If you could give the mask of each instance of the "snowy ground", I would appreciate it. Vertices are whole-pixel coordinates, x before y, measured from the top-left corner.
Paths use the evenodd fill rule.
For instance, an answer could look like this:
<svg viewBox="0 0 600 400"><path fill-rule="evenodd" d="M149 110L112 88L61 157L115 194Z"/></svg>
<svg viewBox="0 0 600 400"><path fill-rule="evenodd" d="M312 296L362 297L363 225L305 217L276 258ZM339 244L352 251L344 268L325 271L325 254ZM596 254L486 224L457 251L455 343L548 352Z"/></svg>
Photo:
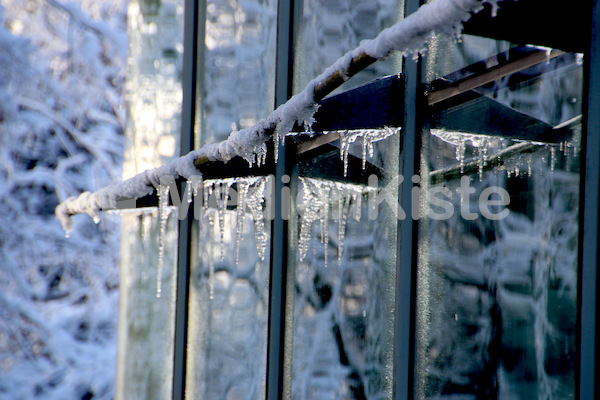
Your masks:
<svg viewBox="0 0 600 400"><path fill-rule="evenodd" d="M122 91L124 84L127 47L126 22L126 0L82 0L78 2L65 2L58 0L1 0L0 5L0 169L0 399L109 399L113 396L118 294L119 226L106 215L98 229L88 217L76 218L71 238L67 239L54 215L54 207L61 201L84 190L93 190L120 179L125 115Z"/></svg>

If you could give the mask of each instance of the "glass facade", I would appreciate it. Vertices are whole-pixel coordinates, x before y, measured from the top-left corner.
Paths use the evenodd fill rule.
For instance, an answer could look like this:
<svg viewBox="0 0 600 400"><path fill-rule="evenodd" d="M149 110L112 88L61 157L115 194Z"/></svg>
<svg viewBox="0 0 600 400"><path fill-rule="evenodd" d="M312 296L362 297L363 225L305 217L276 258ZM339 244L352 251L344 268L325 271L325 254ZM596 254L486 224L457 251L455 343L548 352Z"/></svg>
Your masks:
<svg viewBox="0 0 600 400"><path fill-rule="evenodd" d="M300 2L303 6L297 29L297 36L295 46L295 57L293 86L295 92L301 91L309 81L315 78L347 52L354 49L363 40L374 38L378 33L401 19L404 8L404 0L381 0L377 1L361 0L356 1L334 0L305 0ZM334 93L338 93L364 84L374 79L401 71L401 56L393 53L389 58L372 65L359 73Z"/></svg>
<svg viewBox="0 0 600 400"><path fill-rule="evenodd" d="M268 200L267 192L272 193L268 177L254 177L246 179L205 180L203 190L205 198L202 214L192 232L192 264L190 270L187 355L186 398L265 399L266 375L268 310L269 306L270 220L265 214ZM199 24L204 24L204 38L198 37L198 54L195 141L197 147L226 139L232 130L248 128L269 114L274 107L275 64L277 29L277 2L273 0L230 1L222 0L208 0L199 11ZM246 205L242 193L250 196Z"/></svg>
<svg viewBox="0 0 600 400"><path fill-rule="evenodd" d="M580 54L567 53L556 56L548 52L547 60L477 87L466 93L431 105L423 129L422 176L421 190L425 194L418 243L419 258L417 282L415 396L421 399L453 398L459 394L466 398L573 398L575 394L576 333L578 276L578 224L580 197L579 189L583 60ZM514 50L484 62L489 65L501 58L507 65L521 54ZM444 81L467 78L472 71L462 70ZM460 47L469 47L472 38L465 37ZM426 62L435 64L439 58L434 55ZM437 48L440 53L453 53L450 49ZM536 54L534 49L528 47L523 53Z"/></svg>
<svg viewBox="0 0 600 400"><path fill-rule="evenodd" d="M266 217L269 205L270 180L267 176L237 179L204 180L205 201L195 249L198 259L191 271L190 284L187 361L186 398L260 399L265 398L269 293L269 254L270 220ZM236 209L228 209L228 205L234 205Z"/></svg>
<svg viewBox="0 0 600 400"><path fill-rule="evenodd" d="M237 161L215 164L203 180L183 186L190 197L188 220L167 208L162 196L161 211L140 210L124 215L117 398L304 399L459 399L576 398L590 388L582 378L584 324L589 327L590 288L584 289L591 268L581 259L593 257L582 225L581 208L587 198L586 216L593 208L581 180L594 144L587 135L586 55L466 34L458 38L435 34L425 54L410 60L398 55L372 65L323 101L313 131L290 137L278 165L270 161L258 169ZM194 88L180 84L183 4L140 0L131 2L130 123L131 147L125 169L127 176L168 161L182 149L181 93L192 90L194 107L182 119L194 121L191 142L195 148L225 139L231 131L250 127L281 103L347 51L417 7L417 1L301 1L288 3L271 0L186 2L198 6Z"/></svg>
<svg viewBox="0 0 600 400"><path fill-rule="evenodd" d="M164 208L162 214L157 208L123 213L121 218L122 232L117 355L115 399L166 399L172 394L174 338L178 240L177 211ZM179 156L180 142L182 90L181 78L183 43L183 0L130 0L128 10L129 54L127 84L128 117L122 178L126 179L151 168L157 167Z"/></svg>
<svg viewBox="0 0 600 400"><path fill-rule="evenodd" d="M123 213L122 218L122 229L123 237L121 255L119 318L115 399L168 399L172 392L173 366L170 361L173 357L175 300L177 249L177 209L170 210L167 219L163 223L157 209L144 209Z"/></svg>
<svg viewBox="0 0 600 400"><path fill-rule="evenodd" d="M293 319L286 331L293 342L286 352L291 358L291 398L389 398L392 394L396 243L397 232L396 201L389 204L377 201L378 196L397 199L398 137L393 135L375 144L371 170L366 169L362 177L348 176L343 180L344 164L337 149L327 154L300 162L297 166L295 205L290 231L291 268L293 277L293 293L290 297ZM359 167L362 142L358 141L351 146L348 157L358 160L345 169Z"/></svg>

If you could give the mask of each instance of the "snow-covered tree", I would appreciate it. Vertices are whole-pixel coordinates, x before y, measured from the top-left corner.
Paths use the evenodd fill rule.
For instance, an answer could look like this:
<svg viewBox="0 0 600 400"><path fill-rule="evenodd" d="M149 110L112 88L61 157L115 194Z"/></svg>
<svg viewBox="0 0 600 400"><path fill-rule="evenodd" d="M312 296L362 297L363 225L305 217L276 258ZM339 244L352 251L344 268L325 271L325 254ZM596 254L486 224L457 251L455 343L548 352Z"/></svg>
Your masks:
<svg viewBox="0 0 600 400"><path fill-rule="evenodd" d="M119 179L125 114L122 92L124 84L127 48L125 0L83 0L76 3L53 0L1 0L0 5L0 202L0 398L21 399L112 399L115 361L118 284L118 225L108 217L97 227L87 218L75 220L73 236L68 240L54 216L54 208L61 201L84 190L92 190Z"/></svg>

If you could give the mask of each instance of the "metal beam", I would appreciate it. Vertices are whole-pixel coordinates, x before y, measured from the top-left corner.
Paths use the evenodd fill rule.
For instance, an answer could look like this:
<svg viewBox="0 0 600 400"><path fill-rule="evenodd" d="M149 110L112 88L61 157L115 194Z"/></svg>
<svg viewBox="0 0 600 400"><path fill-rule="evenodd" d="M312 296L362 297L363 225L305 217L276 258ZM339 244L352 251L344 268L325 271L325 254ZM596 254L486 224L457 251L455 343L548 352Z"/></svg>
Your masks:
<svg viewBox="0 0 600 400"><path fill-rule="evenodd" d="M416 245L418 228L417 222L409 217L399 222L396 269L396 283L394 361L394 400L406 400L412 398L413 384L414 344L414 287L416 262L417 258ZM421 85L420 60L413 60L409 57L405 57L403 65L405 80L404 125L401 137L400 153L401 157L399 173L405 177L405 183L401 184L399 191L400 203L405 210L412 210L411 178L419 172L420 157L421 125L419 121L419 114L423 109L419 106ZM420 4L420 0L406 0L405 17L418 10Z"/></svg>
<svg viewBox="0 0 600 400"><path fill-rule="evenodd" d="M285 312L287 261L287 252L288 222L282 218L282 202L281 195L284 184L282 177L290 171L286 149L282 146L278 150L279 159L275 167L275 176L274 217L271 228L271 261L270 282L267 369L267 400L282 399L284 383ZM296 21L302 4L302 0L279 0L278 5L277 46L275 88L275 107L285 103L292 96L293 68L293 55Z"/></svg>
<svg viewBox="0 0 600 400"><path fill-rule="evenodd" d="M597 109L600 104L600 50L600 6L598 0L594 0L592 5L590 43L589 50L585 56L584 105L582 152L585 158L582 162L579 233L580 245L579 263L580 267L579 286L579 301L580 319L578 337L578 351L579 357L576 374L578 378L578 392L577 399L596 399L599 391L597 385L599 379L597 350L598 346L597 324L598 318L598 297L596 293L598 282L599 213L600 191L600 114Z"/></svg>
<svg viewBox="0 0 600 400"><path fill-rule="evenodd" d="M187 331L189 291L189 275L191 259L191 232L193 219L191 215L179 221L177 276L176 289L173 380L172 400L183 400L185 395L186 363ZM205 0L185 0L184 11L184 43L183 66L183 79L182 84L183 92L181 122L180 151L183 156L192 150L194 145L194 125L196 110L196 77L198 33L198 16L199 6L205 8Z"/></svg>

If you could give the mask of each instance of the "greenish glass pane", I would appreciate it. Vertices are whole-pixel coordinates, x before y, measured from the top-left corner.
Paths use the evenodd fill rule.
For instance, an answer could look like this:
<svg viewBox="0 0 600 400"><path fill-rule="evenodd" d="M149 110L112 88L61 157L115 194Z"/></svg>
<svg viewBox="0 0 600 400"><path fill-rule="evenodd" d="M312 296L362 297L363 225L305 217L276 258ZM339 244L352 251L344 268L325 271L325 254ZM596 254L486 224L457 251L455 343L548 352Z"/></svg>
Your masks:
<svg viewBox="0 0 600 400"><path fill-rule="evenodd" d="M307 83L321 74L328 67L347 52L357 47L362 40L373 39L383 30L401 19L404 8L404 0L384 0L380 1L364 0L355 1L335 0L331 1L315 0L304 0L302 12L299 23L295 49L294 79L293 86L295 94L303 90ZM400 72L402 67L401 55L393 54L385 60L377 62L358 74L336 91L336 93L356 87L377 78Z"/></svg>
<svg viewBox="0 0 600 400"><path fill-rule="evenodd" d="M208 195L195 236L194 253L198 255L191 267L188 330L186 399L265 399L266 380L267 338L269 295L269 253L270 221L265 218L267 203L263 198L268 186L267 177L204 181L204 190L215 189ZM231 205L241 200L241 181L254 182L249 187L243 214L239 205L234 209L226 209L218 199L223 199ZM216 189L228 187L228 195Z"/></svg>
<svg viewBox="0 0 600 400"><path fill-rule="evenodd" d="M122 220L121 261L117 366L115 399L169 399L172 391L173 369L174 320L178 228L176 211L172 211L162 222L157 209L123 212ZM181 77L183 42L183 0L130 0L128 7L128 25L129 47L127 81L126 85L128 109L123 174L124 179L166 163L179 156L182 90Z"/></svg>
<svg viewBox="0 0 600 400"><path fill-rule="evenodd" d="M122 213L122 232L118 340L115 399L169 399L172 391L174 328L178 226L177 209L171 210L161 233L161 220L157 209L148 209Z"/></svg>
<svg viewBox="0 0 600 400"><path fill-rule="evenodd" d="M393 135L374 144L373 157L367 159L370 171L377 171L370 176L360 176L353 168L361 169L362 143L360 136L349 147L349 176L355 176L354 181L344 175L338 149L298 163L298 182L293 178L298 193L293 197L295 208L290 221L288 307L289 319L286 324L287 346L287 396L293 399L318 398L377 399L391 398L393 389L393 350L398 214L398 135Z"/></svg>
<svg viewBox="0 0 600 400"><path fill-rule="evenodd" d="M199 40L199 55L198 83L200 87L198 94L198 111L196 133L199 139L198 145L218 142L227 138L231 131L250 127L273 111L274 98L277 15L277 0L228 1L224 0L206 0L206 9L202 13L205 17L205 37Z"/></svg>
<svg viewBox="0 0 600 400"><path fill-rule="evenodd" d="M415 393L416 399L519 399L574 398L576 391L575 381L578 266L578 237L582 84L582 55L566 53L477 88L465 100L452 102L447 108L439 107L427 118L423 135L422 169L423 217L420 222L417 279ZM461 44L475 55L477 47L468 49L469 40ZM433 64L441 58L439 54L427 60ZM535 132L537 140L527 140ZM491 207L486 199L497 201Z"/></svg>

